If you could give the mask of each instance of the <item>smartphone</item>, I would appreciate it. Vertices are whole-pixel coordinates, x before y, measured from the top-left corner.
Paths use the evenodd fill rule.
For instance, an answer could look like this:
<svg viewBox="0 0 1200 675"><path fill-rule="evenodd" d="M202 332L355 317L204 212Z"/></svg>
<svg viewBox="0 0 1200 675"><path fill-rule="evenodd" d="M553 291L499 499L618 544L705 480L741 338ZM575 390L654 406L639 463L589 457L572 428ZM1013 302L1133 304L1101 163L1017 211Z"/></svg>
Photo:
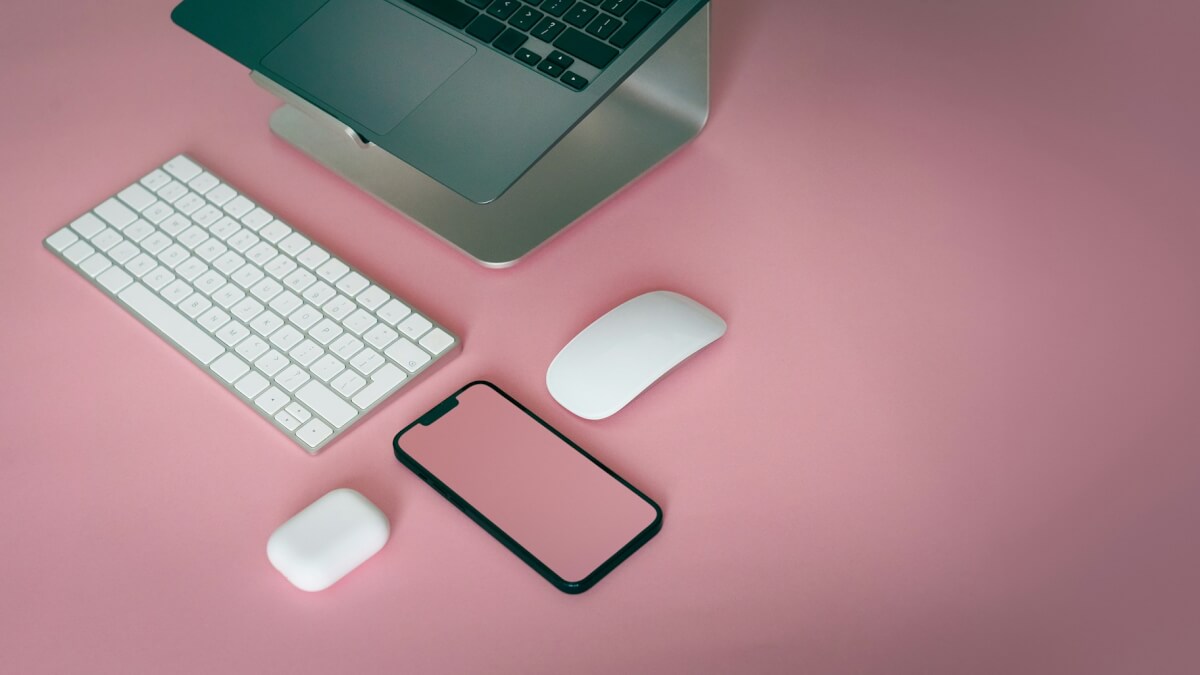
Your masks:
<svg viewBox="0 0 1200 675"><path fill-rule="evenodd" d="M587 590L661 530L662 512L657 504L492 383L479 381L466 385L398 433L393 441L396 458L556 587L567 593L580 593Z"/></svg>

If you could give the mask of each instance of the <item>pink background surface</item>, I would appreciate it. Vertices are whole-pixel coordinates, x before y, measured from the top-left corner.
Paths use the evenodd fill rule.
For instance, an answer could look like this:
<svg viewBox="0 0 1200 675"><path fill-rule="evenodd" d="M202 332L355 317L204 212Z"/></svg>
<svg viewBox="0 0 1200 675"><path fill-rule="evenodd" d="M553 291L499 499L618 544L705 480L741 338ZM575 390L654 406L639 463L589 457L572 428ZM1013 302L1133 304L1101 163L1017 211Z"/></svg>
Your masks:
<svg viewBox="0 0 1200 675"><path fill-rule="evenodd" d="M482 269L271 137L265 123L275 103L251 84L244 69L169 24L170 1L7 0L0 11L0 255L5 393L0 426L0 671L6 673L1062 673L1194 673L1200 670L1200 414L1200 226L1196 3L1192 1L924 2L716 1L714 107L710 126L695 144L516 269ZM312 460L42 249L41 238L177 151L186 151L464 337L465 352ZM547 584L392 459L391 434L448 392L478 377L492 379L658 500L666 512L663 533L585 596L568 597ZM544 389L544 370L559 347L600 313L636 293L659 288L681 290L728 319L729 335L606 422L586 423L558 408ZM263 549L274 526L336 486L359 488L392 518L393 538L381 553L328 592L303 594L270 568Z"/></svg>

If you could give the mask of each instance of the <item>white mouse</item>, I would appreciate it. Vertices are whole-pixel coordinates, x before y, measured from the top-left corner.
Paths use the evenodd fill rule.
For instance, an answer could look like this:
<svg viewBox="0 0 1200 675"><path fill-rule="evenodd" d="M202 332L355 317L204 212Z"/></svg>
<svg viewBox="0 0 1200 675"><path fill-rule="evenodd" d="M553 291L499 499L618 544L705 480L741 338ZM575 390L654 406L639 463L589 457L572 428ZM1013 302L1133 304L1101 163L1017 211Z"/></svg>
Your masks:
<svg viewBox="0 0 1200 675"><path fill-rule="evenodd" d="M670 291L654 291L631 299L599 318L566 345L551 363L547 375L547 386L551 394L564 408L582 418L594 420L607 418L620 410L647 388L684 360L722 336L726 330L726 322L706 307L685 296Z"/></svg>

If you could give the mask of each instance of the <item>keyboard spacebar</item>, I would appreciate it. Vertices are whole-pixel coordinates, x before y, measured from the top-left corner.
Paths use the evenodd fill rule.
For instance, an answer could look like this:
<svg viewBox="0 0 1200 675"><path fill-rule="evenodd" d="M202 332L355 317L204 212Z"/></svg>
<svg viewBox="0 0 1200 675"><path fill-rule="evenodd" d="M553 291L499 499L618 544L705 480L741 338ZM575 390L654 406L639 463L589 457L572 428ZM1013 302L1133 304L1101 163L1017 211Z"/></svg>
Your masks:
<svg viewBox="0 0 1200 675"><path fill-rule="evenodd" d="M464 28L480 13L456 0L405 0L410 4L431 14L457 28Z"/></svg>
<svg viewBox="0 0 1200 675"><path fill-rule="evenodd" d="M207 364L225 351L223 346L205 333L182 314L155 295L140 283L134 283L118 294L119 298L156 329L203 364Z"/></svg>

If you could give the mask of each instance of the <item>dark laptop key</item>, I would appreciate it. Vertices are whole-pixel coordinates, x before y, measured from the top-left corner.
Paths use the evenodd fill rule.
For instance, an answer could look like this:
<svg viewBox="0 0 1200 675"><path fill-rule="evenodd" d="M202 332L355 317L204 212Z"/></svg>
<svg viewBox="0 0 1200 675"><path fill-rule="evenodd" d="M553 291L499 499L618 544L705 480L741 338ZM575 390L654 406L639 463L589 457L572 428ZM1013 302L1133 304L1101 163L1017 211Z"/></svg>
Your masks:
<svg viewBox="0 0 1200 675"><path fill-rule="evenodd" d="M602 39L606 39L621 26L621 21L605 14L601 14L585 28L586 32Z"/></svg>
<svg viewBox="0 0 1200 675"><path fill-rule="evenodd" d="M589 23L599 14L598 10L584 4L580 3L574 6L565 16L563 20L567 23L581 28L585 26Z"/></svg>
<svg viewBox="0 0 1200 675"><path fill-rule="evenodd" d="M507 20L520 6L519 0L497 0L487 9L487 13L503 20Z"/></svg>
<svg viewBox="0 0 1200 675"><path fill-rule="evenodd" d="M649 0L660 7L667 7L672 4L673 0Z"/></svg>
<svg viewBox="0 0 1200 675"><path fill-rule="evenodd" d="M456 0L406 0L411 4L424 11L459 29L465 27L480 13Z"/></svg>
<svg viewBox="0 0 1200 675"><path fill-rule="evenodd" d="M542 20L531 32L533 36L545 42L550 43L564 30L565 26L563 22L547 17Z"/></svg>
<svg viewBox="0 0 1200 675"><path fill-rule="evenodd" d="M482 9L486 8L493 0L466 0L467 3L477 8Z"/></svg>
<svg viewBox="0 0 1200 675"><path fill-rule="evenodd" d="M635 4L636 0L608 0L599 7L604 11L619 17L623 16Z"/></svg>
<svg viewBox="0 0 1200 675"><path fill-rule="evenodd" d="M504 25L500 22L485 15L479 15L466 29L467 33L485 42L489 43L499 35L504 29Z"/></svg>
<svg viewBox="0 0 1200 675"><path fill-rule="evenodd" d="M588 85L588 80L571 71L568 71L562 76L561 81L573 89L580 90L584 89Z"/></svg>
<svg viewBox="0 0 1200 675"><path fill-rule="evenodd" d="M509 23L517 28L527 31L534 27L544 16L542 12L527 7L523 7L510 18Z"/></svg>
<svg viewBox="0 0 1200 675"><path fill-rule="evenodd" d="M546 0L541 7L542 11L551 16L560 17L570 8L574 0Z"/></svg>
<svg viewBox="0 0 1200 675"><path fill-rule="evenodd" d="M598 68L606 68L619 54L618 50L595 39L575 29L569 29L553 43L555 47L584 61Z"/></svg>
<svg viewBox="0 0 1200 675"><path fill-rule="evenodd" d="M574 64L575 60L559 51L552 51L546 58L546 60L554 63L564 68L568 68Z"/></svg>
<svg viewBox="0 0 1200 675"><path fill-rule="evenodd" d="M525 3L530 6L535 7L536 7L541 4L542 0L525 0Z"/></svg>
<svg viewBox="0 0 1200 675"><path fill-rule="evenodd" d="M660 11L646 2L639 2L625 17L626 23L623 27L616 31L608 41L622 49L626 47L644 31L646 27L660 15Z"/></svg>
<svg viewBox="0 0 1200 675"><path fill-rule="evenodd" d="M507 54L512 54L517 49L527 42L528 38L524 33L513 29L507 29L501 36L492 43L495 48Z"/></svg>
<svg viewBox="0 0 1200 675"><path fill-rule="evenodd" d="M538 70L552 77L556 78L562 74L565 69L561 66L554 63L548 60L543 60L537 67Z"/></svg>
<svg viewBox="0 0 1200 675"><path fill-rule="evenodd" d="M515 57L528 65L533 66L537 64L542 58L536 53L524 48L521 48L516 52Z"/></svg>

